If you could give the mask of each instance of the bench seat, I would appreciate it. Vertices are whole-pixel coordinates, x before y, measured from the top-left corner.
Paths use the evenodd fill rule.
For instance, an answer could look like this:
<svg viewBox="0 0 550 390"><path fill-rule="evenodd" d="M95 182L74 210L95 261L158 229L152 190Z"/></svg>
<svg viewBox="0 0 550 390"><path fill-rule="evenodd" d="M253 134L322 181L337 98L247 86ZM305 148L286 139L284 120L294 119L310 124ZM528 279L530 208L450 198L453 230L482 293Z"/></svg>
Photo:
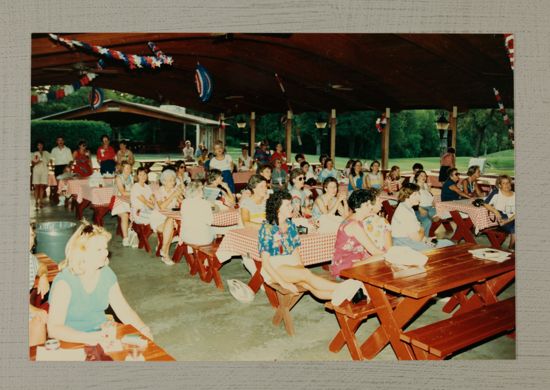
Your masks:
<svg viewBox="0 0 550 390"><path fill-rule="evenodd" d="M401 340L411 345L417 359L443 359L456 352L474 344L499 334L511 331L515 328L515 296L508 299L473 310L402 334Z"/></svg>

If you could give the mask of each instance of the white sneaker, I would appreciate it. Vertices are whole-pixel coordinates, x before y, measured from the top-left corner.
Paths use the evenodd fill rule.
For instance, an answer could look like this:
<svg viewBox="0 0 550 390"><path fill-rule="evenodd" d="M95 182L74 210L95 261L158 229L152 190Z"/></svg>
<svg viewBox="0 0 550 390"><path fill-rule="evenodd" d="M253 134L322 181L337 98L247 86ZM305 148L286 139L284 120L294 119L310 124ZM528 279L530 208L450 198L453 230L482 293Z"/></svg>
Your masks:
<svg viewBox="0 0 550 390"><path fill-rule="evenodd" d="M128 237L124 238L123 237L122 244L125 247L131 246L130 245L128 238Z"/></svg>
<svg viewBox="0 0 550 390"><path fill-rule="evenodd" d="M169 265L173 265L175 264L174 261L173 261L169 258L165 257L161 257L161 261L165 264L171 266Z"/></svg>

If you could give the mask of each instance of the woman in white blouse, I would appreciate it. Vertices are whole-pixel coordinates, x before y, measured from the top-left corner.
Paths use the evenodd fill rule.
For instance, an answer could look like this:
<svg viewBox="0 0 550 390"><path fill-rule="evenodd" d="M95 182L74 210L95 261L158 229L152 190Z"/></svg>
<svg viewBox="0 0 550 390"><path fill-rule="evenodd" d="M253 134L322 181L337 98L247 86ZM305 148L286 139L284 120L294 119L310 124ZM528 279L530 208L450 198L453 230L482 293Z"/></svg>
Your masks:
<svg viewBox="0 0 550 390"><path fill-rule="evenodd" d="M116 175L115 180L115 188L116 186L115 196L120 197L130 197L131 190L134 183L131 164L126 161L121 163L121 173ZM120 219L121 229L123 238L122 243L123 246L129 246L128 237L128 231L130 212L130 206L126 201L121 201L111 210L111 215L117 215Z"/></svg>
<svg viewBox="0 0 550 390"><path fill-rule="evenodd" d="M44 197L46 189L48 185L48 175L49 171L48 166L51 160L50 153L44 150L44 141L37 141L36 146L37 150L33 152L31 160L32 168L32 183L34 187L35 203L35 208L38 209L43 207L42 201Z"/></svg>
<svg viewBox="0 0 550 390"><path fill-rule="evenodd" d="M169 256L169 250L174 234L174 222L173 218L167 217L159 211L171 210L178 207L183 198L183 191L181 186L176 186L176 173L172 170L168 169L163 171L160 177L160 181L162 185L155 193L155 209L152 211L150 221L151 228L158 233L162 233L163 241L160 253L162 262L167 265L173 265L174 263Z"/></svg>
<svg viewBox="0 0 550 390"><path fill-rule="evenodd" d="M393 245L403 246L407 246L415 250L422 251L428 250L437 247L444 247L454 245L453 241L445 240L440 240L432 239L425 235L424 229L417 218L413 207L419 205L420 199L419 186L412 183L408 183L398 192L398 197L399 203L392 218L391 227L392 231Z"/></svg>
<svg viewBox="0 0 550 390"><path fill-rule="evenodd" d="M200 181L194 180L186 187L186 197L183 201L181 207L181 222L179 244L184 243L198 245L208 245L214 240L215 236L211 226L213 221L212 205L207 200L203 199L203 186Z"/></svg>
<svg viewBox="0 0 550 390"><path fill-rule="evenodd" d="M224 144L220 141L216 141L214 144L214 157L210 159L209 170L216 169L220 170L222 174L223 180L228 186L232 193L235 193L235 187L232 176L232 173L234 169L234 164L232 159L230 155L225 152Z"/></svg>
<svg viewBox="0 0 550 390"><path fill-rule="evenodd" d="M500 175L496 181L498 192L488 196L486 200L485 207L496 215L496 217L501 229L510 234L510 238L509 249L515 249L515 219L516 215L515 210L515 193L512 189L512 181L509 175Z"/></svg>
<svg viewBox="0 0 550 390"><path fill-rule="evenodd" d="M154 196L150 187L147 183L148 176L145 168L141 167L137 169L137 182L132 187L130 197L131 218L133 222L140 224L149 224L150 220L150 216L155 204Z"/></svg>

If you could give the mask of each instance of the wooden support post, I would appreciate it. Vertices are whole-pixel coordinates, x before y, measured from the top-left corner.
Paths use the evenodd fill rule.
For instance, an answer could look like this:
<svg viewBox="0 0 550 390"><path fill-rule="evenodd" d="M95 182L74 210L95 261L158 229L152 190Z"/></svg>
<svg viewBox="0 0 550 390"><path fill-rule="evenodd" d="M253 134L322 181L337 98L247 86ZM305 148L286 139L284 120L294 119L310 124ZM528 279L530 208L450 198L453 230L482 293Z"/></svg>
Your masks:
<svg viewBox="0 0 550 390"><path fill-rule="evenodd" d="M223 124L225 119L225 115L223 114L224 113L220 114L220 124L218 135L218 139L222 141L224 144L225 146L225 130ZM216 142L216 140L213 141Z"/></svg>
<svg viewBox="0 0 550 390"><path fill-rule="evenodd" d="M286 130L286 147L287 161L292 161L291 159L292 137L292 122L293 114L291 110L287 111Z"/></svg>
<svg viewBox="0 0 550 390"><path fill-rule="evenodd" d="M332 108L330 118L330 157L333 161L334 165L335 163L335 157L336 135L336 110Z"/></svg>
<svg viewBox="0 0 550 390"><path fill-rule="evenodd" d="M449 129L451 133L451 142L450 146L454 148L456 150L457 125L457 106L453 106L452 112L450 112L449 119L450 124L449 125Z"/></svg>
<svg viewBox="0 0 550 390"><path fill-rule="evenodd" d="M386 114L385 112L386 122L387 122L384 129L381 134L381 159L382 169L384 170L388 169L389 155L390 128L391 128L390 112L390 108L386 108Z"/></svg>
<svg viewBox="0 0 550 390"><path fill-rule="evenodd" d="M255 112L251 112L250 117L250 133L249 148L249 152L250 156L254 156L255 151L256 135L256 125Z"/></svg>

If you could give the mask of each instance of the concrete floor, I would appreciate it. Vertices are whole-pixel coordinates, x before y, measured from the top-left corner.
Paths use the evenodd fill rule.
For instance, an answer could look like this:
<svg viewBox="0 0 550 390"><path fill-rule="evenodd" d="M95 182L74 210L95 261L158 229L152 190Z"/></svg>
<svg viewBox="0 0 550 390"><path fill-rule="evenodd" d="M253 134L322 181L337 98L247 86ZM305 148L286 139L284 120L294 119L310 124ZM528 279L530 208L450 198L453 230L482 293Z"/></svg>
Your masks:
<svg viewBox="0 0 550 390"><path fill-rule="evenodd" d="M164 265L160 260L142 250L122 247L120 237L114 237L109 245L111 266L118 278L122 291L130 304L151 328L156 342L178 361L343 361L352 360L345 346L338 354L328 351L328 345L339 329L334 314L324 310L323 304L309 295L304 296L292 311L296 333L294 337L287 336L283 326L275 328L271 322L273 311L264 294L260 292L251 304L242 304L235 300L227 290L220 291L212 284L205 284L196 276L191 277L185 262L171 266ZM515 359L515 340L502 336L456 355L452 359L458 360L491 359ZM31 210L31 218L38 222L67 220L75 221L74 213L62 207L50 206L46 201L46 207L40 211ZM448 315L442 312L443 301L434 300L430 307L411 325L410 329L442 319ZM246 282L250 276L242 265L240 258L234 258L221 269L222 279L238 279ZM358 339L363 340L378 326L377 318L370 318L357 332ZM397 360L390 346L386 347L374 360ZM108 216L104 219L106 228L114 234L117 220ZM501 296L506 297L515 295L515 286L513 283ZM92 211L87 209L84 215L88 220L92 220ZM150 241L154 249L157 240L151 236Z"/></svg>

